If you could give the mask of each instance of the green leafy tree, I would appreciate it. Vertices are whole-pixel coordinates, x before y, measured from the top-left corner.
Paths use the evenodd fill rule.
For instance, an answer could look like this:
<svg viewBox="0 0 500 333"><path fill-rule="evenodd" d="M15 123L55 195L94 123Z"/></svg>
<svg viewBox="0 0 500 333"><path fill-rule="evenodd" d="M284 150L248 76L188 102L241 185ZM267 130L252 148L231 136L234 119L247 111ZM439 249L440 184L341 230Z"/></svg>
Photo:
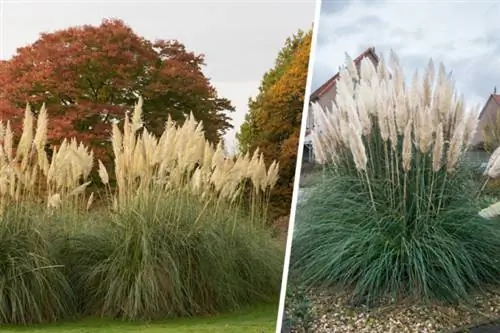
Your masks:
<svg viewBox="0 0 500 333"><path fill-rule="evenodd" d="M252 152L258 147L265 156L266 161L278 160L280 164L280 179L271 196L271 217L275 217L288 214L292 195L300 129L308 68L310 47L312 38L312 30L307 32L299 31L294 35L286 40L285 44L278 55L274 67L265 74L260 85L258 95L249 100L249 110L237 136L241 153Z"/></svg>

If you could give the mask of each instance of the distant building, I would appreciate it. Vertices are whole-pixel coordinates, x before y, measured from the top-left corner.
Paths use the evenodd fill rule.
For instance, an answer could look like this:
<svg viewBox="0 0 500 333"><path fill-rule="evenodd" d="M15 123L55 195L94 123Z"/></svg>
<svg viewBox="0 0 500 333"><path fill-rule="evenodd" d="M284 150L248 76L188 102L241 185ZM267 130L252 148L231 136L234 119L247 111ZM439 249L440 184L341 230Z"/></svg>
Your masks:
<svg viewBox="0 0 500 333"><path fill-rule="evenodd" d="M474 150L484 150L485 135L498 135L498 133L493 133L493 131L498 131L499 129L494 125L499 123L497 118L500 110L500 95L496 94L496 90L494 93L490 95L487 101L478 116L478 126L476 131L472 139L471 144ZM488 123L490 126L488 129Z"/></svg>
<svg viewBox="0 0 500 333"><path fill-rule="evenodd" d="M491 138L500 139L500 128L496 125L500 123L497 118L500 111L500 95L496 94L496 87L493 92L489 97L478 116L478 124L474 135L471 141L471 148L468 152L466 158L469 163L480 168L484 168L488 161L491 152L486 150L485 143L485 136L489 136Z"/></svg>
<svg viewBox="0 0 500 333"><path fill-rule="evenodd" d="M331 105L336 96L336 83L340 76L339 71L312 93L310 98L308 115L306 122L306 135L304 144L303 161L305 162L314 163L314 153L312 147L311 132L314 128L315 124L312 111L312 103L317 103L324 108L331 109ZM362 59L368 58L377 66L379 59L375 52L375 47L370 47L360 55L353 60L359 72Z"/></svg>

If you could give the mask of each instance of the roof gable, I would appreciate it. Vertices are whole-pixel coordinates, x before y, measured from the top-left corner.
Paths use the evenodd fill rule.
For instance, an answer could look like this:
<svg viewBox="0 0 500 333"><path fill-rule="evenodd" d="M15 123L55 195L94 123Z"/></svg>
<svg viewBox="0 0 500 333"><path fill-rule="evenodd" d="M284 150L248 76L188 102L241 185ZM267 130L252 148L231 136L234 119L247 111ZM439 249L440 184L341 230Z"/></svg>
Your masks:
<svg viewBox="0 0 500 333"><path fill-rule="evenodd" d="M485 113L490 103L496 103L499 108L500 106L500 95L495 94L491 94L481 110L478 117L479 120L488 114Z"/></svg>
<svg viewBox="0 0 500 333"><path fill-rule="evenodd" d="M340 75L340 72L338 72L318 88L311 94L310 101L314 101L320 98L324 94L328 91L333 88ZM356 58L353 61L356 66L359 66L362 60L367 57L371 57L378 65L379 59L375 52L375 47L371 47L366 50L360 55Z"/></svg>
<svg viewBox="0 0 500 333"><path fill-rule="evenodd" d="M485 103L478 116L478 122L476 130L472 138L471 146L476 150L479 149L483 149L484 139L484 131L490 123L497 123L497 113L500 107L500 95L493 93L489 97Z"/></svg>

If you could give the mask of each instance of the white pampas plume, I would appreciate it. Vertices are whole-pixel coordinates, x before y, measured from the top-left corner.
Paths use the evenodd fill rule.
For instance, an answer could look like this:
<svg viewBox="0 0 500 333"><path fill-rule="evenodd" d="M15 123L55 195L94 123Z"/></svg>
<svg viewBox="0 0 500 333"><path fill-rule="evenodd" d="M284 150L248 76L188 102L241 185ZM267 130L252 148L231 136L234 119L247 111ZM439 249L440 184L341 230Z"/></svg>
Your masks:
<svg viewBox="0 0 500 333"><path fill-rule="evenodd" d="M496 202L498 203L493 204L486 208L481 210L478 214L483 218L488 219L492 219L500 215L500 202Z"/></svg>

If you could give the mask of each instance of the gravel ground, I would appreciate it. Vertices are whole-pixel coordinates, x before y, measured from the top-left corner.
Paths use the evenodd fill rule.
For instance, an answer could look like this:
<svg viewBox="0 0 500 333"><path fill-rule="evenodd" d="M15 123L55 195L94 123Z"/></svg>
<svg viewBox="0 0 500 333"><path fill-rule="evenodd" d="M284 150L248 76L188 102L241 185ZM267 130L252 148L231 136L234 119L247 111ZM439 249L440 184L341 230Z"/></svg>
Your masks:
<svg viewBox="0 0 500 333"><path fill-rule="evenodd" d="M419 305L408 301L397 304L387 304L374 309L350 307L345 298L337 293L316 290L309 293L309 298L311 302L315 319L310 332L323 332L362 333L367 332L402 333L416 333L461 332L457 328L489 320L500 318L500 291L489 293L483 296L479 296L474 299L474 304L468 308L464 307L455 307L439 305ZM462 332L476 332L474 329ZM488 332L500 332L500 330L493 330Z"/></svg>

